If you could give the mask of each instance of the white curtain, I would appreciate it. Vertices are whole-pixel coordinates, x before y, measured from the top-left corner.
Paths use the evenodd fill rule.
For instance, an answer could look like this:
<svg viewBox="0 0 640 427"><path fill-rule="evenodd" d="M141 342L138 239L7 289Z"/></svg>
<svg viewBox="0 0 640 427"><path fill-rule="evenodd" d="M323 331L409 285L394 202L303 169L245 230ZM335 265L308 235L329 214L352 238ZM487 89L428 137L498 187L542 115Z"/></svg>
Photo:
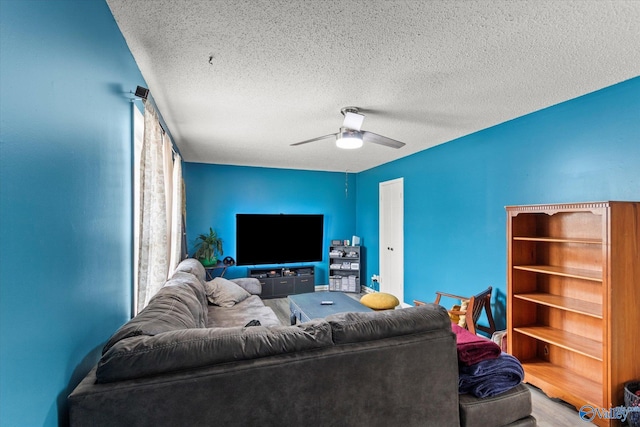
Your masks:
<svg viewBox="0 0 640 427"><path fill-rule="evenodd" d="M166 220L167 224L166 232L167 236L167 252L166 256L167 262L167 274L171 276L172 270L170 262L171 256L171 243L172 221L173 185L172 181L173 177L172 144L167 134L163 132L163 158L164 162L163 169L164 173L165 195Z"/></svg>
<svg viewBox="0 0 640 427"><path fill-rule="evenodd" d="M142 310L165 282L168 274L169 255L169 225L167 215L167 197L165 183L167 176L165 170L165 153L162 132L155 109L151 102L146 101L145 106L144 135L140 166L140 234L138 276L138 298L137 311Z"/></svg>
<svg viewBox="0 0 640 427"><path fill-rule="evenodd" d="M183 213L183 185L181 163L181 157L176 153L174 157L173 167L172 188L171 225L170 234L170 249L169 276L171 276L182 258L183 224L184 224Z"/></svg>

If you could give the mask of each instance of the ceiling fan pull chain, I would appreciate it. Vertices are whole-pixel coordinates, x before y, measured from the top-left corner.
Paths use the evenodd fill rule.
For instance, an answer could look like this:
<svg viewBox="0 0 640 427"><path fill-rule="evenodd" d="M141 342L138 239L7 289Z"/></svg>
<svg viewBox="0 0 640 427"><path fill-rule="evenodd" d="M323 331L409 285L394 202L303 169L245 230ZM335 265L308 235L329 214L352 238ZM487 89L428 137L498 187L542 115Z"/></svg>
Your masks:
<svg viewBox="0 0 640 427"><path fill-rule="evenodd" d="M348 170L346 170L345 173L345 198L348 198Z"/></svg>

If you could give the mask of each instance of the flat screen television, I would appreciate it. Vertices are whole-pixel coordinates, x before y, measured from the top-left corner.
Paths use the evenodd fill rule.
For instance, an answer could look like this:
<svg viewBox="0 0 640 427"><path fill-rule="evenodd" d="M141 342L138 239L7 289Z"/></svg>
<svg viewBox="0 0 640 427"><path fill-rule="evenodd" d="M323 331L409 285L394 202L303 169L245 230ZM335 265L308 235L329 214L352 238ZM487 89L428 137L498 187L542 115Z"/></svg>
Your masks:
<svg viewBox="0 0 640 427"><path fill-rule="evenodd" d="M322 261L323 256L323 227L324 219L322 214L236 214L236 261L238 265L255 265L312 262Z"/></svg>

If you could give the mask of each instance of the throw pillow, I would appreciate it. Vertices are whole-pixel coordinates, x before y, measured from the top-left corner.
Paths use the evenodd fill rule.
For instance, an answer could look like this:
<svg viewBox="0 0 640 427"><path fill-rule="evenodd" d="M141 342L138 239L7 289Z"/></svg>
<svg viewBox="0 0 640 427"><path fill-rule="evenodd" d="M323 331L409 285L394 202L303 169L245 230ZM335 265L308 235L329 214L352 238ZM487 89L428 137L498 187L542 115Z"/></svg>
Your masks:
<svg viewBox="0 0 640 427"><path fill-rule="evenodd" d="M460 320L460 316L457 314L449 312L449 316L452 322L458 324L459 320ZM461 307L462 306L458 304L452 306L451 311L460 311Z"/></svg>
<svg viewBox="0 0 640 427"><path fill-rule="evenodd" d="M466 317L464 316L459 316L458 325L463 328L466 328ZM460 312L461 311L466 311L468 307L469 301L467 300L461 300Z"/></svg>
<svg viewBox="0 0 640 427"><path fill-rule="evenodd" d="M233 280L233 282L241 287L251 294L256 295L260 295L262 290L262 286L259 280L255 278L238 278Z"/></svg>
<svg viewBox="0 0 640 427"><path fill-rule="evenodd" d="M394 296L390 294L381 292L375 292L373 293L369 293L363 296L360 300L362 304L372 309L377 310L383 310L392 309L398 305L399 305L399 300Z"/></svg>
<svg viewBox="0 0 640 427"><path fill-rule="evenodd" d="M216 277L211 281L206 282L205 285L208 301L212 304L224 307L231 307L249 297L250 295L246 290L234 283L226 279L220 277Z"/></svg>

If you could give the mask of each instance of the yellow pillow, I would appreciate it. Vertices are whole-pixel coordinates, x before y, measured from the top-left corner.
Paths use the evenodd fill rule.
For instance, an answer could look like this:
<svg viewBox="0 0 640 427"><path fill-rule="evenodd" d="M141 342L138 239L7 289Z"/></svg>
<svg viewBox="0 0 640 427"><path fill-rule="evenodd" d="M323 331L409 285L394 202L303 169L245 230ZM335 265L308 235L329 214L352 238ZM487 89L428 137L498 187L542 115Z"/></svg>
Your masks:
<svg viewBox="0 0 640 427"><path fill-rule="evenodd" d="M377 310L381 310L392 309L399 305L399 300L394 296L390 294L381 292L376 292L367 294L361 297L360 302L364 305L372 309Z"/></svg>
<svg viewBox="0 0 640 427"><path fill-rule="evenodd" d="M466 318L464 315L460 315L449 312L449 316L452 322L459 325L461 327L466 328ZM450 311L466 311L469 301L467 300L461 300L460 304L453 305Z"/></svg>
<svg viewBox="0 0 640 427"><path fill-rule="evenodd" d="M452 322L458 324L460 317L458 314L450 313L449 311L449 316ZM461 307L460 305L453 305L451 309L451 311L460 311Z"/></svg>

